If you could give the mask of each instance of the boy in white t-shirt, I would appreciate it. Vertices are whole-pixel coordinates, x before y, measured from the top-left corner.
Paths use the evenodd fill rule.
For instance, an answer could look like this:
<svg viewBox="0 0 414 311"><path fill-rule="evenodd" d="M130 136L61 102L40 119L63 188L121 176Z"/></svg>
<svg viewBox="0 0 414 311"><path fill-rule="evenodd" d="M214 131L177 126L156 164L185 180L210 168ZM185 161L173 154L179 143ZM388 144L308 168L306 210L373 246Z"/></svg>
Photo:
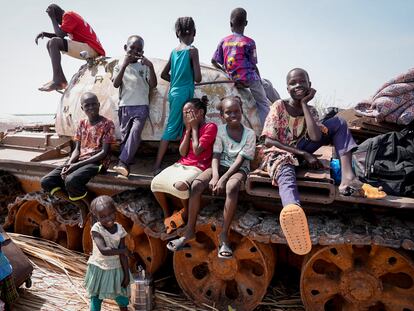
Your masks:
<svg viewBox="0 0 414 311"><path fill-rule="evenodd" d="M157 87L157 80L153 65L143 54L144 41L140 36L134 35L128 38L127 43L123 46L126 53L124 60L119 62L114 69L113 84L115 88L120 88L120 97L118 114L119 118L121 134L121 151L118 164L114 166L114 170L122 175L127 177L129 174L129 165L133 163L135 155L141 141L141 134L147 118L149 114L149 94L151 89Z"/></svg>

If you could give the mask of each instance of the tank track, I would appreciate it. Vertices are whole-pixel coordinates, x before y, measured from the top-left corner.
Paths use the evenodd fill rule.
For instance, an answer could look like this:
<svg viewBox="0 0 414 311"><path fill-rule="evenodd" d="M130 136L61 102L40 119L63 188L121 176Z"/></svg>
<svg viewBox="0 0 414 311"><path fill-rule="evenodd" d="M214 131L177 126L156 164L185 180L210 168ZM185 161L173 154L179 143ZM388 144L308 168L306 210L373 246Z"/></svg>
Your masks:
<svg viewBox="0 0 414 311"><path fill-rule="evenodd" d="M16 177L7 172L3 170L0 170L0 224L4 224L7 217L8 211L8 205L15 200L15 198L23 193L22 187Z"/></svg>
<svg viewBox="0 0 414 311"><path fill-rule="evenodd" d="M36 201L40 204L44 206L47 210L49 217L56 217L57 221L66 225L70 225L71 226L79 224L80 220L80 213L79 208L75 206L66 201L59 199L48 194L42 191L37 191L22 195L17 197L14 202L9 204L8 207L9 213L6 221L6 225L10 226L14 223L14 219L17 212L21 203L25 201Z"/></svg>
<svg viewBox="0 0 414 311"><path fill-rule="evenodd" d="M315 215L308 215L308 221L313 245L335 245L342 244L375 245L394 248L402 248L409 251L414 251L414 221L412 217L404 217L396 215L378 214L358 209L354 211L331 213L319 213ZM178 230L167 236L163 222L163 212L156 202L150 190L138 188L134 190L128 190L112 197L117 204L118 211L145 229L145 233L151 237L165 240L170 239L180 234L182 230ZM239 206L231 226L232 230L257 242L266 243L287 244L278 221L278 213L272 213L255 209L248 204ZM47 208L49 215L54 215L59 222L68 225L79 224L80 216L78 209L67 202L55 198L46 193L40 191L23 195L16 198L15 202L9 204L9 214L6 223L12 224L20 202L27 200L35 200ZM223 200L214 200L201 210L197 223L221 226L223 219Z"/></svg>
<svg viewBox="0 0 414 311"><path fill-rule="evenodd" d="M146 189L139 188L126 191L113 196L113 198L117 206L117 209L120 213L129 218L142 227L145 228L145 232L150 236L156 238L160 238L166 230L163 223L163 212L161 208L157 203L150 190Z"/></svg>
<svg viewBox="0 0 414 311"><path fill-rule="evenodd" d="M385 215L381 213L376 214L368 211L350 209L346 212L328 213L320 213L313 215L308 215L308 221L313 245L335 245L340 244L377 245L394 248L402 248L408 250L414 250L414 218L400 217L396 215ZM170 239L174 235L165 235L162 210L156 203L149 190L136 189L114 196L114 200L118 203L118 210L123 214L145 228L145 232L151 237L164 239ZM239 206L232 224L232 230L257 242L267 243L287 244L280 226L277 213L272 213L255 209L248 204ZM223 219L223 200L215 200L201 210L197 224L213 224L221 227Z"/></svg>
<svg viewBox="0 0 414 311"><path fill-rule="evenodd" d="M385 216L381 214L363 213L359 211L353 211L345 213L326 215L321 214L308 216L308 220L312 243L314 245L332 245L341 244L376 245L394 248L402 248L408 250L414 250L414 221L401 218L395 216ZM261 211L252 208L239 206L235 219L232 224L232 229L242 235L247 236L253 240L263 243L270 243L287 244L281 229L278 218L278 214ZM217 210L217 204L203 210L198 220L198 223L217 223L217 221L222 221L222 202Z"/></svg>

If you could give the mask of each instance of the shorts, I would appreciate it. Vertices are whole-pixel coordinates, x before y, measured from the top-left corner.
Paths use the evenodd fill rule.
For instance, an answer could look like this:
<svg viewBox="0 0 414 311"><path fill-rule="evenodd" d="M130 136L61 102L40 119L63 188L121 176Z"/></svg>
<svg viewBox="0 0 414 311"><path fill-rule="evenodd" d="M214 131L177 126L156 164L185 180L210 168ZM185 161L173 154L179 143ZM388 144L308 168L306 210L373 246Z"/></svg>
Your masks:
<svg viewBox="0 0 414 311"><path fill-rule="evenodd" d="M80 52L84 51L88 52L88 57L90 58L94 58L99 56L99 54L87 44L86 43L70 40L68 40L64 39L64 45L67 51L66 52L64 51L63 53L75 58L80 59L84 59L84 58L80 56Z"/></svg>
<svg viewBox="0 0 414 311"><path fill-rule="evenodd" d="M202 173L202 170L194 166L186 166L179 163L175 163L162 171L154 177L151 183L151 188L152 192L161 192L170 194L181 199L188 199L190 195L190 186L194 179ZM178 182L185 182L188 186L188 190L181 191L175 188L174 184Z"/></svg>
<svg viewBox="0 0 414 311"><path fill-rule="evenodd" d="M2 280L0 282L0 296L1 300L5 302L7 304L11 304L18 299L19 296L16 288L12 274L9 275Z"/></svg>

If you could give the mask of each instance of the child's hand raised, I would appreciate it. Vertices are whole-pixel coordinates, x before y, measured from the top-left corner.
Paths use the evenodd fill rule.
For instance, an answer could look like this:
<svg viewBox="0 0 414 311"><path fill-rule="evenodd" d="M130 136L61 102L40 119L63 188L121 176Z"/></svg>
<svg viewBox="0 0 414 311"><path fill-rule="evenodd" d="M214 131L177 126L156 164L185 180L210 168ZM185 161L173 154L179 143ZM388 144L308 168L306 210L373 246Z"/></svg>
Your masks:
<svg viewBox="0 0 414 311"><path fill-rule="evenodd" d="M316 90L312 88L310 88L306 96L301 99L301 103L304 104L306 104L311 101L314 97L316 93Z"/></svg>
<svg viewBox="0 0 414 311"><path fill-rule="evenodd" d="M152 62L144 56L143 55L141 61L143 65L150 67L153 66Z"/></svg>
<svg viewBox="0 0 414 311"><path fill-rule="evenodd" d="M135 56L131 54L126 54L126 55L123 62L123 66L125 66L125 67L134 62L137 60L136 56Z"/></svg>
<svg viewBox="0 0 414 311"><path fill-rule="evenodd" d="M38 41L39 39L43 39L44 37L44 32L39 33L36 37L35 40L36 45L38 45Z"/></svg>
<svg viewBox="0 0 414 311"><path fill-rule="evenodd" d="M187 130L190 130L191 128L196 129L198 128L198 124L199 122L193 110L186 110L188 111L183 111L184 122Z"/></svg>

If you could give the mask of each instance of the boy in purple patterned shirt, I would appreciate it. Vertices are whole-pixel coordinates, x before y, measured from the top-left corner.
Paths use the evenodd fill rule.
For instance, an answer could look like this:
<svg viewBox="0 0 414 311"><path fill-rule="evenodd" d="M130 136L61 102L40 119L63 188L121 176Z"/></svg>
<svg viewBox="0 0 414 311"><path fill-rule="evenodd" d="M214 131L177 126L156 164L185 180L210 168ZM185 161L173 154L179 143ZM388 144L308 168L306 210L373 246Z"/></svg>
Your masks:
<svg viewBox="0 0 414 311"><path fill-rule="evenodd" d="M257 58L255 41L244 35L244 30L247 24L247 12L242 8L236 8L231 13L230 20L230 24L233 34L228 36L221 40L212 58L212 64L216 67L228 73L236 83L236 87L249 88L256 102L259 116L262 126L269 111L270 102L266 96L261 80L257 66Z"/></svg>

